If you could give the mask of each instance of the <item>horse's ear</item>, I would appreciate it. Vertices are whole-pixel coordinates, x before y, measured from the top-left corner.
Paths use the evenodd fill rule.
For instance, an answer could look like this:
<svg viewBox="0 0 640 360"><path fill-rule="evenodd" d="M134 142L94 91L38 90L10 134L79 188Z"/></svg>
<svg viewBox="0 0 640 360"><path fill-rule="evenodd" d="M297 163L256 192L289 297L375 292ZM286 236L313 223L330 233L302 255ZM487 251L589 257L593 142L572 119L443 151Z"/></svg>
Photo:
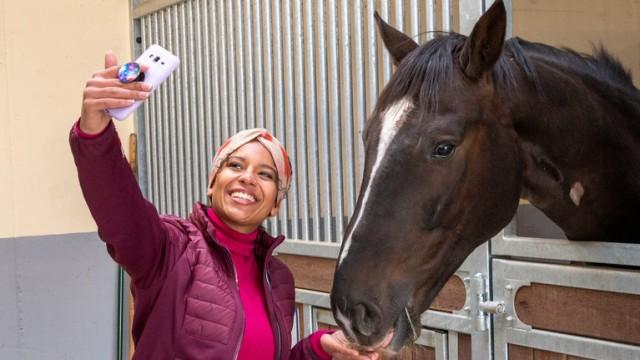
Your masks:
<svg viewBox="0 0 640 360"><path fill-rule="evenodd" d="M374 15L380 35L385 46L393 58L394 65L399 65L403 58L408 54L419 46L415 41L408 36L386 23L379 15L377 11L375 11Z"/></svg>
<svg viewBox="0 0 640 360"><path fill-rule="evenodd" d="M496 0L490 8L483 14L474 27L471 34L466 40L460 56L460 61L463 71L468 78L477 79L492 68L500 56L502 51L506 30L506 11L502 0Z"/></svg>

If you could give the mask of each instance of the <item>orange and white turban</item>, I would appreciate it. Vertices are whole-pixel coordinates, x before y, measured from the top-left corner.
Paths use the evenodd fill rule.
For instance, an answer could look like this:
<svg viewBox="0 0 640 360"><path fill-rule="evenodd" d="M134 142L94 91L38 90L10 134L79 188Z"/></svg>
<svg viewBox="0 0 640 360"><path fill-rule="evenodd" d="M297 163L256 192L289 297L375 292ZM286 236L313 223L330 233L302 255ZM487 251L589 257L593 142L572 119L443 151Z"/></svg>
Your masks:
<svg viewBox="0 0 640 360"><path fill-rule="evenodd" d="M259 128L255 128L242 131L227 139L218 149L212 162L212 166L209 177L209 182L208 187L210 188L215 180L215 176L225 160L235 151L243 145L252 141L258 141L270 152L276 167L278 178L278 187L277 204L285 197L290 187L292 172L291 164L287 153L285 149L279 141L265 129Z"/></svg>

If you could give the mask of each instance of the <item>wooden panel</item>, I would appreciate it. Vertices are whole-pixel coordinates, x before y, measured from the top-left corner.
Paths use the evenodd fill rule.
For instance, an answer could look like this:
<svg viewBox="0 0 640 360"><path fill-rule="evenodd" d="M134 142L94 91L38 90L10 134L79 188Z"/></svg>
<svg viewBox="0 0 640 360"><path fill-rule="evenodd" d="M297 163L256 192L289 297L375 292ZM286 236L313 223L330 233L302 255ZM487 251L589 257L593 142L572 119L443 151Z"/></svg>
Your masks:
<svg viewBox="0 0 640 360"><path fill-rule="evenodd" d="M516 295L515 304L517 315L525 323L535 328L604 339L632 344L640 346L640 295L625 294L536 283L532 283L531 286L521 288Z"/></svg>
<svg viewBox="0 0 640 360"><path fill-rule="evenodd" d="M296 309L299 327L298 328L298 334L302 337L304 333L305 324L303 312L303 304L297 303L296 304Z"/></svg>
<svg viewBox="0 0 640 360"><path fill-rule="evenodd" d="M455 275L452 275L432 303L429 309L447 312L451 312L454 310L460 310L464 307L466 296L466 291L464 283L462 279Z"/></svg>
<svg viewBox="0 0 640 360"><path fill-rule="evenodd" d="M300 288L325 292L330 292L332 287L333 277L335 270L336 262L334 259L330 259L306 256L296 255L278 254L277 258L285 262L294 275L295 283L296 288Z"/></svg>
<svg viewBox="0 0 640 360"><path fill-rule="evenodd" d="M458 360L473 360L471 355L472 351L471 344L471 336L467 334L459 333L458 336Z"/></svg>
<svg viewBox="0 0 640 360"><path fill-rule="evenodd" d="M277 257L284 262L285 262L294 275L296 288L306 289L330 293L332 286L333 276L335 269L336 261L332 259L314 257L298 255L278 254ZM463 281L458 276L452 276L432 303L431 309L440 311L451 312L455 310L461 310L464 306L466 294Z"/></svg>
<svg viewBox="0 0 640 360"><path fill-rule="evenodd" d="M508 359L511 360L587 360L589 359L558 353L516 345L510 344L508 346Z"/></svg>

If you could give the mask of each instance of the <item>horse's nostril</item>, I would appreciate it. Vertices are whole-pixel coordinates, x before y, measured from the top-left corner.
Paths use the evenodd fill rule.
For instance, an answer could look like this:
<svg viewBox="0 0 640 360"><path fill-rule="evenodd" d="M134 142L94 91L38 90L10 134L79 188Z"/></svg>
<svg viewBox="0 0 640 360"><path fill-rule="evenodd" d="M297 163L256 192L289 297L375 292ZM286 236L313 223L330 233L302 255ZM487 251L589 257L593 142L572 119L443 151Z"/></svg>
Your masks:
<svg viewBox="0 0 640 360"><path fill-rule="evenodd" d="M380 322L381 317L379 313L375 307L368 305L364 303L358 303L354 308L354 327L356 331L365 336L370 336L374 333Z"/></svg>

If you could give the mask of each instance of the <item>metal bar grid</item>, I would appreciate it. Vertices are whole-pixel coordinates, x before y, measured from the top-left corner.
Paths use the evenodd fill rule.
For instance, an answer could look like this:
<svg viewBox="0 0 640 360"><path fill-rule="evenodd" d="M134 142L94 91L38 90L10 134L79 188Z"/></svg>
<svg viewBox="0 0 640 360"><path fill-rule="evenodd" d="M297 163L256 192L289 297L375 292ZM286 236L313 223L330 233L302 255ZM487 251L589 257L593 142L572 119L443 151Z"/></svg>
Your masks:
<svg viewBox="0 0 640 360"><path fill-rule="evenodd" d="M389 23L416 36L423 30L435 27L436 1L338 0L313 2L300 0L254 1L187 0L171 2L153 11L137 12L143 49L156 42L181 58L181 66L144 105L142 112L145 152L144 178L148 179L146 193L161 212L187 216L194 201L208 202L206 191L210 162L216 148L227 138L239 130L251 127L265 127L282 141L290 154L294 171L294 180L288 198L281 207L279 217L265 222L269 231L299 240L339 243L350 215L354 212L363 168L363 151L360 136L380 90L392 75L393 64L378 40L372 13L377 9ZM451 1L445 1L442 19L451 17Z"/></svg>

